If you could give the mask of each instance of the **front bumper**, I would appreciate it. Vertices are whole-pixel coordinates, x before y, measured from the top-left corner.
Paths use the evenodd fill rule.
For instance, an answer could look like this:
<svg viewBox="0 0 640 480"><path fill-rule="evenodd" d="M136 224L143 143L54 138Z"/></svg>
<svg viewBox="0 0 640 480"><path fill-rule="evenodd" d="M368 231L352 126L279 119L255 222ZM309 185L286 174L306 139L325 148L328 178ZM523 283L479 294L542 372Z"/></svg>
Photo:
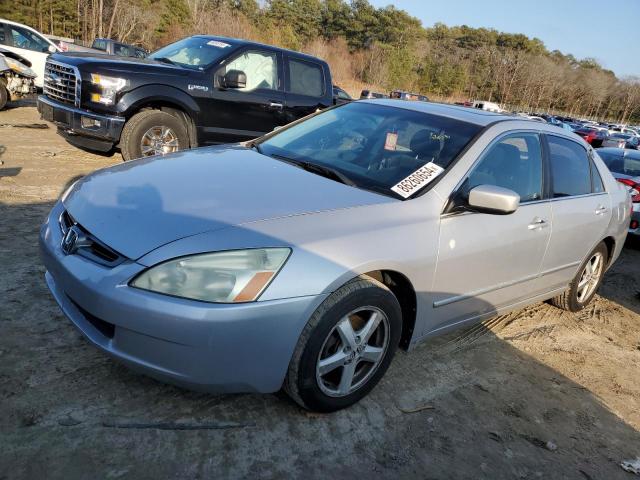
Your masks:
<svg viewBox="0 0 640 480"><path fill-rule="evenodd" d="M41 253L47 270L46 281L53 295L64 313L89 340L107 353L136 370L163 381L192 389L213 392L275 392L281 387L294 349L306 321L325 297L321 295L233 305L211 304L170 297L129 287L127 282L145 267L130 260L112 268L104 267L77 255L65 255L60 248L61 234L57 220L63 207L58 203L41 229L40 238Z"/></svg>
<svg viewBox="0 0 640 480"><path fill-rule="evenodd" d="M37 103L38 111L43 119L54 123L58 126L61 133L69 142L84 148L105 152L111 150L115 144L119 142L120 136L126 120L122 117L105 115L74 107L74 106L55 101L44 95L39 95ZM89 119L99 122L99 125L88 127L83 126L82 121L84 116L85 121Z"/></svg>

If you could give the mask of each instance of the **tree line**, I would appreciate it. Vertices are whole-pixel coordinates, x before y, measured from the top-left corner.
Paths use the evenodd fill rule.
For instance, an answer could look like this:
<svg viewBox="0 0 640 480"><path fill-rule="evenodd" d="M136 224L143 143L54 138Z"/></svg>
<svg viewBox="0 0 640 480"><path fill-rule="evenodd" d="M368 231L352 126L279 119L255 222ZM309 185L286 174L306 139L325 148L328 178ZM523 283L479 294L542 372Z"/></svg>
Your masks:
<svg viewBox="0 0 640 480"><path fill-rule="evenodd" d="M640 81L634 77L621 79L591 58L578 59L569 54L548 50L541 40L520 34L505 33L490 29L462 26L448 27L440 23L426 29L418 19L392 6L377 8L362 0L268 0L261 5L255 0L14 0L0 5L0 16L28 24L43 32L77 39L89 44L95 37L104 36L153 49L187 35L202 33L240 37L308 52L324 58L330 63L336 82L353 91L365 86L379 90L402 89L425 94L437 100L456 101L475 99L498 102L506 108L537 112L549 112L626 123L640 123Z"/></svg>

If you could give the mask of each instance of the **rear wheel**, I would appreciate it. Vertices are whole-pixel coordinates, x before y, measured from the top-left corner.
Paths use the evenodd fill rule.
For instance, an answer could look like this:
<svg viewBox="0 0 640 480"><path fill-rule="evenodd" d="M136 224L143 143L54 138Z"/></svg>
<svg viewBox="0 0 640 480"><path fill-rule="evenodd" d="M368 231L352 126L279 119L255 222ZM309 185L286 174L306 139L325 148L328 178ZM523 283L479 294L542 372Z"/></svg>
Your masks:
<svg viewBox="0 0 640 480"><path fill-rule="evenodd" d="M166 155L189 147L189 139L186 126L180 119L166 112L158 110L145 110L136 114L126 123L122 132L120 145L123 157L126 160L156 155Z"/></svg>
<svg viewBox="0 0 640 480"><path fill-rule="evenodd" d="M359 277L345 285L329 296L313 315L303 331L291 361L284 387L288 394L301 406L310 410L329 412L347 407L357 402L371 391L387 370L399 342L401 327L401 311L397 299L385 285L369 277Z"/></svg>
<svg viewBox="0 0 640 480"><path fill-rule="evenodd" d="M601 242L589 255L580 267L569 288L562 294L551 299L551 303L557 307L569 311L576 312L582 310L593 298L601 283L603 278L608 257L608 250L604 242Z"/></svg>

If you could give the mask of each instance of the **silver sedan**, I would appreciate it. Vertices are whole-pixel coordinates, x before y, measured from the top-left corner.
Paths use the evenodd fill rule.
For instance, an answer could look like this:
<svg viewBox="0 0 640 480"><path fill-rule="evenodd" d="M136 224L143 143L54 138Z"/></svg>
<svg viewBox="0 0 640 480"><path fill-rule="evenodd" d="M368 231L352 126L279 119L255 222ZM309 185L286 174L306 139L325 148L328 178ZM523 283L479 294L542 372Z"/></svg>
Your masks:
<svg viewBox="0 0 640 480"><path fill-rule="evenodd" d="M64 193L41 228L41 248L48 286L65 314L94 344L123 363L159 379L190 388L214 392L273 392L283 388L301 407L329 412L352 405L368 393L384 375L398 347L408 350L428 338L534 302L549 300L558 307L577 312L591 301L606 270L621 252L630 219L631 200L624 186L615 181L596 153L582 139L553 126L477 110L427 103L390 100L364 100L323 111L247 144L205 148L135 161L99 171L78 181Z"/></svg>

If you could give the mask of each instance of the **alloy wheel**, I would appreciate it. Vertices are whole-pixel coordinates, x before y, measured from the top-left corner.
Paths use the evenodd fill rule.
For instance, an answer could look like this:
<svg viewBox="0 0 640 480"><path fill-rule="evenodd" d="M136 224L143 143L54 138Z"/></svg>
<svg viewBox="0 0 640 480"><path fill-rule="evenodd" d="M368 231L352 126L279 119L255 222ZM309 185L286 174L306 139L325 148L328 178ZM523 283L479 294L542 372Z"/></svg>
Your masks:
<svg viewBox="0 0 640 480"><path fill-rule="evenodd" d="M604 265L604 256L599 252L595 252L586 264L580 276L577 288L577 299L581 304L593 294L599 283L602 273Z"/></svg>
<svg viewBox="0 0 640 480"><path fill-rule="evenodd" d="M143 157L155 155L164 155L178 151L179 147L178 135L171 128L164 126L154 126L147 130L142 137L140 145L141 149L141 153Z"/></svg>
<svg viewBox="0 0 640 480"><path fill-rule="evenodd" d="M325 340L319 353L316 365L316 379L319 387L324 394L333 397L343 397L352 393L364 385L375 372L384 357L389 344L390 332L389 320L383 311L375 307L368 306L357 309L344 316L333 328Z"/></svg>

